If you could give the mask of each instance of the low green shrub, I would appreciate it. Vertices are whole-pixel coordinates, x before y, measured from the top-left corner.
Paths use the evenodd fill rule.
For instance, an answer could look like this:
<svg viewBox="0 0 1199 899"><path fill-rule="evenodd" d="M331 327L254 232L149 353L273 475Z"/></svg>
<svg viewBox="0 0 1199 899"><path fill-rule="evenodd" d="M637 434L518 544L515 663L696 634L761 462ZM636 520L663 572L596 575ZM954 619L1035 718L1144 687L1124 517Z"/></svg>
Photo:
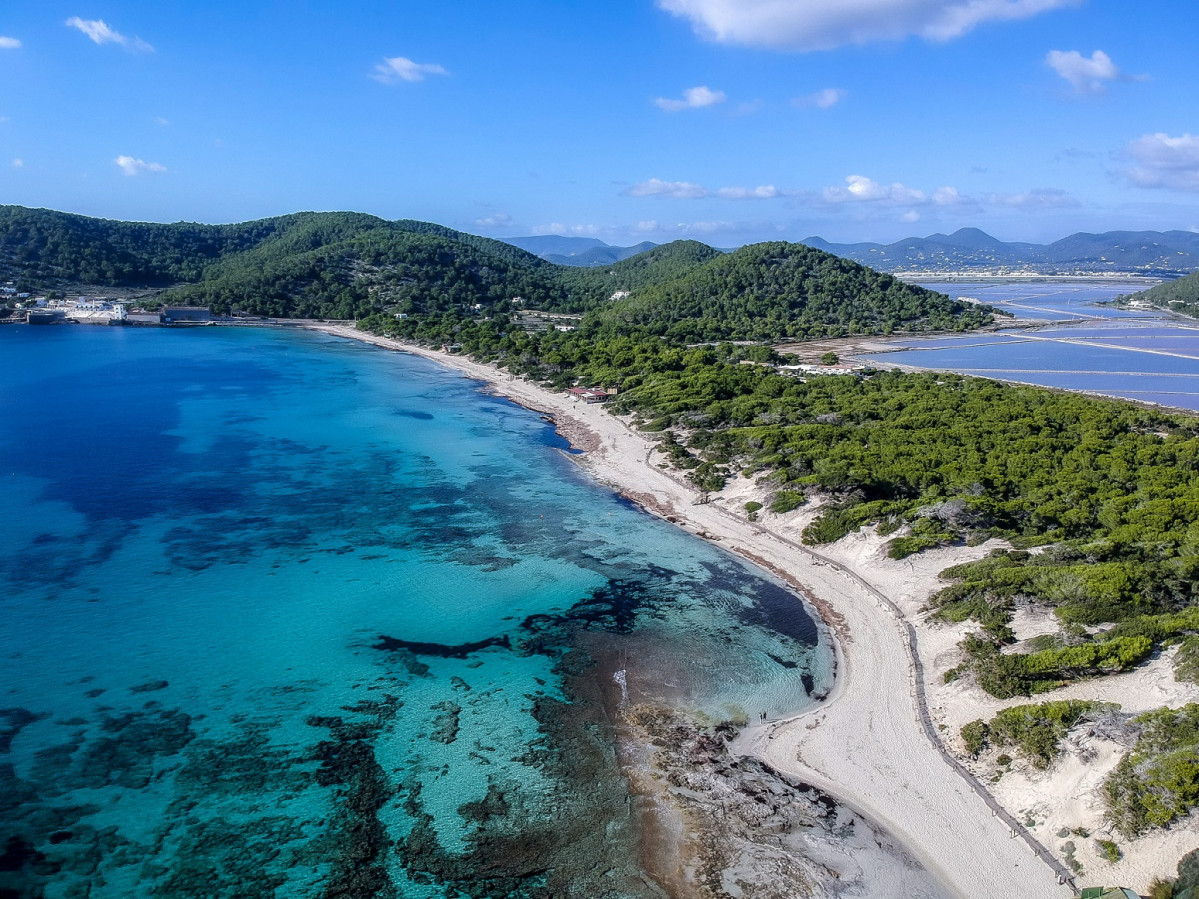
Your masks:
<svg viewBox="0 0 1199 899"><path fill-rule="evenodd" d="M896 560L903 559L927 549L933 548L943 544L943 539L932 537L909 536L889 540L887 553L888 557Z"/></svg>
<svg viewBox="0 0 1199 899"><path fill-rule="evenodd" d="M989 727L980 719L965 724L960 730L961 736L968 752L972 755L976 756L985 749L988 741Z"/></svg>
<svg viewBox="0 0 1199 899"><path fill-rule="evenodd" d="M1097 849L1101 857L1114 864L1121 858L1122 854L1118 846L1114 841L1100 839L1096 841Z"/></svg>
<svg viewBox="0 0 1199 899"><path fill-rule="evenodd" d="M779 490L770 504L769 509L772 513L781 514L792 511L805 503L807 498L803 492L792 490Z"/></svg>
<svg viewBox="0 0 1199 899"><path fill-rule="evenodd" d="M1174 660L1176 681L1194 683L1199 683L1199 636L1191 636L1182 641Z"/></svg>
<svg viewBox="0 0 1199 899"><path fill-rule="evenodd" d="M1199 804L1199 704L1190 703L1177 710L1166 708L1145 713L1133 720L1143 728L1133 749L1122 758L1105 782L1108 816L1114 827L1126 837L1133 838L1153 828L1166 826L1186 815Z"/></svg>
<svg viewBox="0 0 1199 899"><path fill-rule="evenodd" d="M1000 711L987 725L990 742L997 746L1013 746L1037 768L1047 768L1059 752L1061 741L1071 727L1086 715L1119 708L1112 704L1088 701L1068 700L1016 706Z"/></svg>

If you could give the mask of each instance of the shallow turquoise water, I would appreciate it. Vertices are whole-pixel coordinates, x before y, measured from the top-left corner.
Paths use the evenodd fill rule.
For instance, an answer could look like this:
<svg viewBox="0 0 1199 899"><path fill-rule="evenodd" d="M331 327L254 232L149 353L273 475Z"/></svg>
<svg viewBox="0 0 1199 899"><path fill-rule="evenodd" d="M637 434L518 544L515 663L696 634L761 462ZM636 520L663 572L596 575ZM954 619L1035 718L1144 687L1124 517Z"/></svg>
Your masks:
<svg viewBox="0 0 1199 899"><path fill-rule="evenodd" d="M713 719L794 712L830 686L831 651L802 605L780 585L732 557L643 513L583 477L561 450L566 446L537 415L481 393L475 383L415 358L319 335L259 329L191 330L5 326L0 332L0 456L7 552L0 559L0 781L4 850L0 894L59 896L358 896L527 895L569 874L580 853L609 866L613 894L637 895L636 826L612 752L610 705L619 700L613 670L626 670L630 701L653 701Z"/></svg>

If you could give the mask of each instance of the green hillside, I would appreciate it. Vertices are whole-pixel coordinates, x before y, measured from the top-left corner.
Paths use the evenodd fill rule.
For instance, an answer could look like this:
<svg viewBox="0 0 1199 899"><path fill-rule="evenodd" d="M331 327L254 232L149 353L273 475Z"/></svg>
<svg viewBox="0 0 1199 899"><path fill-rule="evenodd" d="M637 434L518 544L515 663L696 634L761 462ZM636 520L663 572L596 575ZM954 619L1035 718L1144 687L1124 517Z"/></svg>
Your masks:
<svg viewBox="0 0 1199 899"><path fill-rule="evenodd" d="M248 249L277 234L285 232L306 217L300 214L235 225L127 223L17 206L0 206L0 269L7 277L21 279L32 287L48 287L63 281L109 286L159 286L202 279L205 267L221 257Z"/></svg>
<svg viewBox="0 0 1199 899"><path fill-rule="evenodd" d="M1192 317L1199 317L1199 271L1178 279L1165 282L1147 290L1135 294L1128 298L1149 303L1157 307Z"/></svg>
<svg viewBox="0 0 1199 899"><path fill-rule="evenodd" d="M798 243L755 244L727 255L696 241L676 241L603 268L556 266L512 245L429 223L385 220L359 213L302 213L232 225L125 223L13 206L0 208L0 273L30 290L50 290L83 285L158 288L163 303L208 305L218 312L240 311L283 317L361 318L379 314L450 316L461 320L510 313L517 305L557 312L592 313L591 326L610 332L654 334L684 341L724 339L770 340L898 330L963 329L986 323L990 314Z"/></svg>
<svg viewBox="0 0 1199 899"><path fill-rule="evenodd" d="M559 308L566 298L553 266L517 248L437 226L414 222L391 222L348 214L326 213L313 216L243 252L224 257L207 268L201 281L167 291L164 301L208 305L220 310L239 309L272 316L356 318L385 310L398 313L458 314L477 304L500 306L519 296L531 305Z"/></svg>
<svg viewBox="0 0 1199 899"><path fill-rule="evenodd" d="M902 282L861 265L800 244L773 242L751 245L691 267L672 279L649 284L629 297L604 309L600 317L615 330L642 329L650 333L692 342L731 339L767 340L928 329L962 330L989 322L989 311L952 301L943 295Z"/></svg>

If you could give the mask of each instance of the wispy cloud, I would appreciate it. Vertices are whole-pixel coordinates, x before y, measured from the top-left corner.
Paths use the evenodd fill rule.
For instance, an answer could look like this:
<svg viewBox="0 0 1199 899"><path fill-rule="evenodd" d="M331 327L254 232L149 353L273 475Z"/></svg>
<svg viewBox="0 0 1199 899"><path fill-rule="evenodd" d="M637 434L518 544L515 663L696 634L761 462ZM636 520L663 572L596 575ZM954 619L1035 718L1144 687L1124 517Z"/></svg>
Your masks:
<svg viewBox="0 0 1199 899"><path fill-rule="evenodd" d="M783 196L783 192L771 184L754 188L734 187L718 188L714 195L719 198L733 200L766 199L773 199Z"/></svg>
<svg viewBox="0 0 1199 899"><path fill-rule="evenodd" d="M683 181L666 181L656 178L652 178L645 181L639 182L625 189L622 193L625 196L637 198L648 197L654 197L676 199L698 199L710 196L710 192L704 187L695 183Z"/></svg>
<svg viewBox="0 0 1199 899"><path fill-rule="evenodd" d="M994 207L1031 212L1042 210L1077 208L1082 203L1065 190L1044 187L1009 193L991 193L978 197L961 193L958 188L948 185L930 189L912 187L900 182L883 183L863 175L849 175L842 184L817 189L781 188L776 186L707 188L700 183L652 178L626 187L621 193L625 197L670 200L725 200L729 201L780 200L789 206L829 210L890 210L904 221L916 221L924 211L932 215L954 212L960 215ZM1189 177L1193 186L1185 188L1199 190L1199 139L1188 136L1175 140L1173 151L1154 145L1152 153L1143 150L1140 155L1143 160L1155 154L1159 160L1155 172L1172 163L1171 171L1180 172L1171 186L1183 186ZM1142 186L1167 186L1154 182L1165 180L1162 174L1150 176L1147 165L1140 176ZM660 221L649 219L650 230L662 230Z"/></svg>
<svg viewBox="0 0 1199 899"><path fill-rule="evenodd" d="M816 92L792 99L792 105L802 108L810 108L829 109L841 102L849 94L846 90L838 88L826 88Z"/></svg>
<svg viewBox="0 0 1199 899"><path fill-rule="evenodd" d="M126 176L135 176L145 174L161 174L167 171L166 167L156 162L149 162L126 155L120 155L114 161L122 170Z"/></svg>
<svg viewBox="0 0 1199 899"><path fill-rule="evenodd" d="M22 42L17 38L6 36L0 36L0 49L17 49L22 46Z"/></svg>
<svg viewBox="0 0 1199 899"><path fill-rule="evenodd" d="M1057 74L1070 83L1076 92L1083 94L1098 94L1104 92L1108 83L1120 79L1123 75L1107 54L1096 49L1089 58L1082 56L1079 51L1067 51L1051 50L1046 57L1046 62Z"/></svg>
<svg viewBox="0 0 1199 899"><path fill-rule="evenodd" d="M424 81L429 75L446 76L450 74L442 65L431 63L418 63L408 58L403 57L386 58L374 68L370 77L383 83L394 83L398 81L413 82Z"/></svg>
<svg viewBox="0 0 1199 899"><path fill-rule="evenodd" d="M531 231L535 235L584 236L593 236L599 233L601 229L593 224L581 224L569 225L559 222L550 223L536 226Z"/></svg>
<svg viewBox="0 0 1199 899"><path fill-rule="evenodd" d="M1029 190L1016 193L992 193L985 196L984 200L989 205L1029 210L1073 208L1080 205L1079 200L1064 190L1053 188L1034 188Z"/></svg>
<svg viewBox="0 0 1199 899"><path fill-rule="evenodd" d="M23 158L14 158L11 163L13 168L17 168L18 169L23 168L25 164Z"/></svg>
<svg viewBox="0 0 1199 899"><path fill-rule="evenodd" d="M137 37L128 37L115 30L102 20L86 20L76 16L65 21L66 26L77 29L98 45L115 44L131 52L154 52L153 46Z"/></svg>
<svg viewBox="0 0 1199 899"><path fill-rule="evenodd" d="M1136 139L1125 146L1121 155L1133 164L1122 172L1130 182L1139 187L1199 191L1199 137L1186 133L1176 138L1160 132Z"/></svg>
<svg viewBox="0 0 1199 899"><path fill-rule="evenodd" d="M474 224L478 227L483 228L487 228L506 227L512 224L513 220L512 216L506 213L497 212L487 216L476 219Z"/></svg>
<svg viewBox="0 0 1199 899"><path fill-rule="evenodd" d="M946 41L959 37L986 22L1026 19L1054 9L1078 6L1083 0L857 0L835 3L824 0L656 0L659 7L675 15L690 20L698 34L717 42L803 51L826 50L842 46L918 36L931 41Z"/></svg>
<svg viewBox="0 0 1199 899"><path fill-rule="evenodd" d="M725 102L728 96L722 91L714 91L706 86L697 86L684 90L682 99L658 98L653 102L660 108L669 112L676 112L688 109L702 108Z"/></svg>
<svg viewBox="0 0 1199 899"><path fill-rule="evenodd" d="M712 198L731 200L771 199L784 196L784 192L770 184L753 188L743 187L724 187L711 190L699 184L685 181L666 181L654 178L634 184L622 191L622 195L635 198L653 197L657 198L686 200Z"/></svg>

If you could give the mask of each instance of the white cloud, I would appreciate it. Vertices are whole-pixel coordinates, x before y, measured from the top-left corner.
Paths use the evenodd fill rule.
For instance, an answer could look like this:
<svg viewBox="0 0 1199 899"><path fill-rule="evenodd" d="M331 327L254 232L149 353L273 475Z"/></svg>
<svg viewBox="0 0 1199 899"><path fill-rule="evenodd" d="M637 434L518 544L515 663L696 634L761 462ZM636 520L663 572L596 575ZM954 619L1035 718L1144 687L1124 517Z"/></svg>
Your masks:
<svg viewBox="0 0 1199 899"><path fill-rule="evenodd" d="M783 195L782 191L771 185L767 185L754 188L720 188L715 192L715 196L724 199L738 200L747 199L773 199Z"/></svg>
<svg viewBox="0 0 1199 899"><path fill-rule="evenodd" d="M1012 194L991 193L984 198L989 205L1026 209L1051 209L1072 208L1080 205L1079 201L1066 191L1054 188L1036 188Z"/></svg>
<svg viewBox="0 0 1199 899"><path fill-rule="evenodd" d="M1126 145L1122 155L1133 163L1132 167L1124 170L1124 175L1136 186L1147 188L1168 188L1192 191L1199 191L1199 137L1187 133L1175 138L1161 132L1143 136Z"/></svg>
<svg viewBox="0 0 1199 899"><path fill-rule="evenodd" d="M1071 84L1076 92L1088 94L1102 93L1106 88L1106 83L1121 78L1121 73L1107 54L1095 49L1090 58L1084 57L1077 51L1065 51L1051 50L1046 57L1046 63L1060 76Z"/></svg>
<svg viewBox="0 0 1199 899"><path fill-rule="evenodd" d="M22 46L22 42L16 38L5 36L0 36L0 49L17 49Z"/></svg>
<svg viewBox="0 0 1199 899"><path fill-rule="evenodd" d="M698 33L717 42L805 51L830 49L851 44L863 44L880 40L896 40L915 35L934 41L946 41L959 37L984 22L1025 19L1050 10L1079 5L1083 0L836 0L656 0L661 9L690 20Z"/></svg>
<svg viewBox="0 0 1199 899"><path fill-rule="evenodd" d="M687 109L700 108L711 106L724 102L727 98L725 93L721 91L714 91L706 86L697 86L684 90L682 99L658 98L653 102L660 108L669 112L675 112Z"/></svg>
<svg viewBox="0 0 1199 899"><path fill-rule="evenodd" d="M142 174L159 174L167 171L166 167L158 163L148 162L125 155L120 155L114 161L122 170L126 176L134 176Z"/></svg>
<svg viewBox="0 0 1199 899"><path fill-rule="evenodd" d="M665 181L656 178L652 178L645 181L632 185L622 192L624 196L635 197L656 197L676 199L698 199L710 196L710 192L701 185L684 181Z"/></svg>
<svg viewBox="0 0 1199 899"><path fill-rule="evenodd" d="M682 234L695 234L708 235L713 233L731 230L736 227L734 223L725 221L697 221L693 222L679 222L669 228L662 229Z"/></svg>
<svg viewBox="0 0 1199 899"><path fill-rule="evenodd" d="M921 217L919 212L913 210L909 210L899 217L901 222L908 223L913 223L919 221Z"/></svg>
<svg viewBox="0 0 1199 899"><path fill-rule="evenodd" d="M160 126L165 127L170 125L170 120L164 117L157 116L153 118L154 122Z"/></svg>
<svg viewBox="0 0 1199 899"><path fill-rule="evenodd" d="M442 65L430 63L417 63L410 59L403 57L386 58L375 67L370 77L383 83L394 83L401 80L408 82L420 82L430 75L446 76L450 74Z"/></svg>
<svg viewBox="0 0 1199 899"><path fill-rule="evenodd" d="M505 227L512 224L513 221L512 216L506 213L498 212L485 217L481 218L475 220L475 225L479 227L486 228Z"/></svg>
<svg viewBox="0 0 1199 899"><path fill-rule="evenodd" d="M12 161L12 167L20 169L24 167L25 164L23 158L14 158Z"/></svg>
<svg viewBox="0 0 1199 899"><path fill-rule="evenodd" d="M655 177L632 185L622 191L622 195L636 198L653 197L671 199L698 199L715 198L729 200L772 199L785 196L785 192L772 185L765 185L752 188L744 187L723 187L712 191L697 183L682 181L664 181Z"/></svg>
<svg viewBox="0 0 1199 899"><path fill-rule="evenodd" d="M66 26L77 29L98 45L114 43L132 52L154 52L154 47L137 37L130 38L112 28L102 20L85 20L76 16L65 21Z"/></svg>
<svg viewBox="0 0 1199 899"><path fill-rule="evenodd" d="M558 222L553 222L548 224L536 226L531 230L534 235L585 236L592 236L598 233L600 229L593 224L586 224L568 225Z"/></svg>
<svg viewBox="0 0 1199 899"><path fill-rule="evenodd" d="M973 205L973 200L960 194L956 188L952 187L942 187L936 189L932 195L932 201L934 205L943 206L954 206Z"/></svg>
<svg viewBox="0 0 1199 899"><path fill-rule="evenodd" d="M835 204L858 202L887 203L897 205L921 205L928 202L928 196L922 191L908 187L898 182L888 185L876 182L866 176L850 175L845 179L846 187L825 187L820 194L825 202Z"/></svg>
<svg viewBox="0 0 1199 899"><path fill-rule="evenodd" d="M821 109L827 109L836 105L847 96L848 91L838 88L826 88L814 93L795 98L792 102L794 106L805 108L813 107Z"/></svg>

